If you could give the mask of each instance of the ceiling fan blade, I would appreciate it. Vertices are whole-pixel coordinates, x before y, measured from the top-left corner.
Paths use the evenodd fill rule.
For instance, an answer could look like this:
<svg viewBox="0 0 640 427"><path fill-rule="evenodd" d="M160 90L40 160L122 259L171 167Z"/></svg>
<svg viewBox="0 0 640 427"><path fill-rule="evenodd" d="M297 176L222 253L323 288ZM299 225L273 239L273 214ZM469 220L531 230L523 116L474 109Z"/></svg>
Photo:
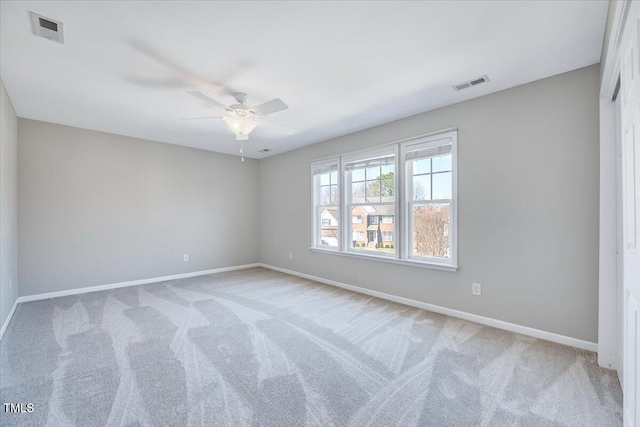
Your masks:
<svg viewBox="0 0 640 427"><path fill-rule="evenodd" d="M277 112L288 109L288 106L281 100L277 98L257 106L253 107L252 110L261 116L265 116Z"/></svg>
<svg viewBox="0 0 640 427"><path fill-rule="evenodd" d="M187 82L183 81L179 79L159 79L147 78L131 76L123 76L123 80L124 79L136 85L141 87L154 88L183 88L193 86Z"/></svg>
<svg viewBox="0 0 640 427"><path fill-rule="evenodd" d="M259 121L271 128L287 135L293 135L297 133L297 129L268 120L260 118Z"/></svg>
<svg viewBox="0 0 640 427"><path fill-rule="evenodd" d="M216 106L225 110L229 110L230 109L226 106L204 94L202 92L196 91L188 91L189 94L204 101L212 104Z"/></svg>
<svg viewBox="0 0 640 427"><path fill-rule="evenodd" d="M203 117L185 118L179 120L184 121L195 120L208 119L218 119L222 120L224 118L221 116L205 116L207 117Z"/></svg>

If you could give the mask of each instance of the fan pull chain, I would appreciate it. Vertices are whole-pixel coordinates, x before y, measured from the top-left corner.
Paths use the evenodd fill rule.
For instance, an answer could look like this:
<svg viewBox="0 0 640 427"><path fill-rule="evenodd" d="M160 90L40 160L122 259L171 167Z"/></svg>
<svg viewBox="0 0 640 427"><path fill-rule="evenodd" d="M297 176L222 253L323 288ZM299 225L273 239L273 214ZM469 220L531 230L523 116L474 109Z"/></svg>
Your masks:
<svg viewBox="0 0 640 427"><path fill-rule="evenodd" d="M243 152L244 142L242 142L241 145L240 151L241 157L241 161L243 162L245 161Z"/></svg>

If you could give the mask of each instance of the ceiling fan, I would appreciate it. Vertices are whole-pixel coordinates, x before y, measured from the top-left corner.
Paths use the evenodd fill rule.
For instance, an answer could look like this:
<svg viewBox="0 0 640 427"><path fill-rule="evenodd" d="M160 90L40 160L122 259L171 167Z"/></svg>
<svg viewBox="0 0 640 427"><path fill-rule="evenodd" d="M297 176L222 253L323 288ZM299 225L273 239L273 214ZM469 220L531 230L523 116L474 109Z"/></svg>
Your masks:
<svg viewBox="0 0 640 427"><path fill-rule="evenodd" d="M222 116L213 116L184 119L182 120L217 119L224 121L236 135L236 140L243 141L249 139L249 135L255 128L259 124L264 124L277 129L281 132L290 135L296 134L297 130L291 127L283 125L264 119L265 116L288 109L288 107L284 102L277 98L254 107L250 107L246 103L248 95L244 93L237 93L233 94L238 104L226 106L212 98L199 91L188 91L189 94L195 97L226 111L226 115Z"/></svg>

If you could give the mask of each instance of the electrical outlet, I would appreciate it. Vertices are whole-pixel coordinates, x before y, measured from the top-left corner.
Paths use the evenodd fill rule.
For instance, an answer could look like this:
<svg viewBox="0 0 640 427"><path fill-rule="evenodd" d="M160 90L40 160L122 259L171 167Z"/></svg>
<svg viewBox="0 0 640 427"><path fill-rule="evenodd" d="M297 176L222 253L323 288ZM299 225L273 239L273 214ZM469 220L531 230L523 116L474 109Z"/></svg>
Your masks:
<svg viewBox="0 0 640 427"><path fill-rule="evenodd" d="M472 294L477 296L481 296L481 284L479 283L472 283Z"/></svg>
<svg viewBox="0 0 640 427"><path fill-rule="evenodd" d="M292 260L293 260L293 253L289 253L289 259Z"/></svg>
<svg viewBox="0 0 640 427"><path fill-rule="evenodd" d="M188 262L189 260L189 254L184 254L184 262Z"/></svg>
<svg viewBox="0 0 640 427"><path fill-rule="evenodd" d="M12 280L10 280L10 292L12 289Z"/></svg>

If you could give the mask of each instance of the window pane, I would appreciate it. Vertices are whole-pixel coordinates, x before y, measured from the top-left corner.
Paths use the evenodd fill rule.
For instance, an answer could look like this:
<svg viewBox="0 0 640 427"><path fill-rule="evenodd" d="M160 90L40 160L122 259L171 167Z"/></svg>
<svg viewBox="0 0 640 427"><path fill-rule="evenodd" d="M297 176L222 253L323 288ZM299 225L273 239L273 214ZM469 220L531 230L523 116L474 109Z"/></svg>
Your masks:
<svg viewBox="0 0 640 427"><path fill-rule="evenodd" d="M451 172L444 173L432 174L433 186L433 199L451 199L452 184L451 181Z"/></svg>
<svg viewBox="0 0 640 427"><path fill-rule="evenodd" d="M392 165L388 165L382 166L382 170L381 171L383 175L394 174L395 174L395 165L391 164Z"/></svg>
<svg viewBox="0 0 640 427"><path fill-rule="evenodd" d="M391 178L383 179L381 182L381 196L387 198L395 196L395 178L391 174ZM392 201L393 200L382 200L386 202Z"/></svg>
<svg viewBox="0 0 640 427"><path fill-rule="evenodd" d="M431 200L431 175L422 175L420 176L413 176L413 200Z"/></svg>
<svg viewBox="0 0 640 427"><path fill-rule="evenodd" d="M366 184L366 193L367 201L374 201L379 202L380 200L380 181L376 180L377 181L367 181Z"/></svg>
<svg viewBox="0 0 640 427"><path fill-rule="evenodd" d="M427 173L431 172L431 159L428 158L426 159L415 160L413 163L413 173L414 175Z"/></svg>
<svg viewBox="0 0 640 427"><path fill-rule="evenodd" d="M412 251L414 255L441 258L450 258L450 203L443 204L426 204L414 205L413 210L413 221L412 225L413 241L413 246Z"/></svg>
<svg viewBox="0 0 640 427"><path fill-rule="evenodd" d="M388 199L384 199L381 201L387 202L394 201L395 197L390 199L390 197L395 196L395 187L396 183L395 170L395 165L386 165L381 168L383 173L381 176L381 196Z"/></svg>
<svg viewBox="0 0 640 427"><path fill-rule="evenodd" d="M361 222L354 222L352 225L352 236L351 247L357 250L377 251L383 253L394 254L396 245L395 238L395 221L394 215L395 207L386 205L373 205L359 206L352 208L352 217L355 218L359 216L363 219Z"/></svg>
<svg viewBox="0 0 640 427"><path fill-rule="evenodd" d="M377 166L376 167L368 168L366 170L366 178L367 180L371 180L379 178L380 172L380 168L381 167Z"/></svg>
<svg viewBox="0 0 640 427"><path fill-rule="evenodd" d="M451 169L451 154L443 156L433 158L433 172L450 171Z"/></svg>
<svg viewBox="0 0 640 427"><path fill-rule="evenodd" d="M339 199L338 186L336 185L331 185L330 190L331 204L339 204Z"/></svg>
<svg viewBox="0 0 640 427"><path fill-rule="evenodd" d="M330 173L320 174L320 185L330 185Z"/></svg>
<svg viewBox="0 0 640 427"><path fill-rule="evenodd" d="M320 235L318 241L320 247L338 248L339 244L338 226L339 224L338 220L339 216L337 208L320 208L319 221L320 219Z"/></svg>
<svg viewBox="0 0 640 427"><path fill-rule="evenodd" d="M331 184L333 185L338 183L337 178L337 171L333 171L330 176Z"/></svg>
<svg viewBox="0 0 640 427"><path fill-rule="evenodd" d="M318 201L319 204L331 204L331 186L326 185L328 186L322 186L319 188Z"/></svg>
<svg viewBox="0 0 640 427"><path fill-rule="evenodd" d="M359 217L361 219L358 221L353 220L352 231L352 238L351 247L358 249L362 249L366 247L366 230L368 226L367 221L367 212L363 206L357 206L352 209L352 216L354 219Z"/></svg>
<svg viewBox="0 0 640 427"><path fill-rule="evenodd" d="M359 183L353 183L352 186L352 198L354 203L359 203L364 202L365 192L365 185L364 181Z"/></svg>
<svg viewBox="0 0 640 427"><path fill-rule="evenodd" d="M365 180L365 173L364 169L357 169L352 171L352 182L363 181Z"/></svg>

